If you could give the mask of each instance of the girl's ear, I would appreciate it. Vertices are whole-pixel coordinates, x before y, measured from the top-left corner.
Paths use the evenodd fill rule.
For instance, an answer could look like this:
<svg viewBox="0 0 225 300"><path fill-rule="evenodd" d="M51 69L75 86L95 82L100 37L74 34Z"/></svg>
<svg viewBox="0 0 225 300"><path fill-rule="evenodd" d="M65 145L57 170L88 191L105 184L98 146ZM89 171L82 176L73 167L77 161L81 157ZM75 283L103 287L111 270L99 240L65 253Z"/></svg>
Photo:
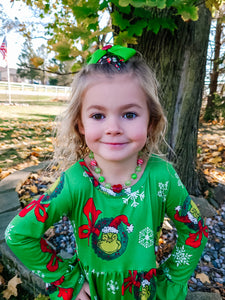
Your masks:
<svg viewBox="0 0 225 300"><path fill-rule="evenodd" d="M85 134L84 127L81 121L82 120L78 120L78 127L79 133L84 135Z"/></svg>

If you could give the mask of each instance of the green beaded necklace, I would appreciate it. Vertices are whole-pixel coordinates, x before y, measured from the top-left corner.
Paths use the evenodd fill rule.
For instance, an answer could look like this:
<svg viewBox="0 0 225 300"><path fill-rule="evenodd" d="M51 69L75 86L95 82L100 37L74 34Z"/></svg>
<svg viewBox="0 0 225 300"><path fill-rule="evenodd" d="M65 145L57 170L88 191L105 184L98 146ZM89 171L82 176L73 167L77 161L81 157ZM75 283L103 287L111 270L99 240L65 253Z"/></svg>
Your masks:
<svg viewBox="0 0 225 300"><path fill-rule="evenodd" d="M137 160L137 165L135 169L135 172L131 174L130 179L126 181L124 185L120 184L112 185L109 183L105 183L104 185L106 189L112 189L115 193L119 193L121 192L123 188L127 188L128 187L132 184L132 180L136 180L138 175L137 174L139 171L140 173L142 169L143 159L139 157L139 158ZM103 184L105 181L105 180L104 176L101 175L102 171L98 166L97 162L94 158L94 153L91 151L89 154L89 158L91 159L91 163L90 163L93 168L95 173L99 176L98 179L99 182ZM139 155L140 157L141 153L139 153Z"/></svg>

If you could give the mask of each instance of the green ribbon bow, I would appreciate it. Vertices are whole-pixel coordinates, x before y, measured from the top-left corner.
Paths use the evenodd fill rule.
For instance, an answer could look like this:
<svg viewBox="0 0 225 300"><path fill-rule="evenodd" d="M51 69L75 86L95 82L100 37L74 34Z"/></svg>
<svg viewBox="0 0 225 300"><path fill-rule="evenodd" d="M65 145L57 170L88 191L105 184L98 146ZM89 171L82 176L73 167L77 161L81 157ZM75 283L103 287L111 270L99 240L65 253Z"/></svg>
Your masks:
<svg viewBox="0 0 225 300"><path fill-rule="evenodd" d="M99 49L95 51L89 59L87 63L90 64L95 64L107 53L109 53L118 57L126 61L130 58L136 54L136 50L129 48L123 47L119 45L116 45L111 47L109 46L103 47L103 49Z"/></svg>

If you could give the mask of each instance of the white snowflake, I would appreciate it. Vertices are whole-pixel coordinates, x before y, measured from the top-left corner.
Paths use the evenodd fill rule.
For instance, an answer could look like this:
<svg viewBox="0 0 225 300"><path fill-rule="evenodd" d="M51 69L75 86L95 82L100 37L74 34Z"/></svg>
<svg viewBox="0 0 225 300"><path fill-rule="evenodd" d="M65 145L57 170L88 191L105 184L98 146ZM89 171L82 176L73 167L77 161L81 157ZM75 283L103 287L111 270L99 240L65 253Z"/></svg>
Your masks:
<svg viewBox="0 0 225 300"><path fill-rule="evenodd" d="M139 233L139 242L143 247L147 248L151 247L154 243L154 235L152 230L148 227L145 228L141 231Z"/></svg>
<svg viewBox="0 0 225 300"><path fill-rule="evenodd" d="M122 198L123 202L123 203L128 204L130 199L131 203L132 201L131 206L132 207L137 207L140 203L135 200L138 200L143 201L145 197L144 191L142 191L141 194L139 190L134 192L131 192L131 188L128 188L124 190L127 196L128 197Z"/></svg>
<svg viewBox="0 0 225 300"><path fill-rule="evenodd" d="M118 283L117 282L113 282L113 280L111 280L107 282L107 290L113 294L117 294L116 293L119 289Z"/></svg>
<svg viewBox="0 0 225 300"><path fill-rule="evenodd" d="M39 270L32 270L31 272L42 278L45 278L45 274Z"/></svg>
<svg viewBox="0 0 225 300"><path fill-rule="evenodd" d="M89 177L88 174L84 171L83 173L83 177Z"/></svg>
<svg viewBox="0 0 225 300"><path fill-rule="evenodd" d="M176 177L178 181L177 182L178 186L181 186L183 189L184 187L177 173L175 173L175 177Z"/></svg>
<svg viewBox="0 0 225 300"><path fill-rule="evenodd" d="M189 262L192 255L189 255L186 251L185 253L184 245L181 247L179 247L177 246L174 254L171 255L174 257L175 263L177 264L177 268L180 265L189 265Z"/></svg>
<svg viewBox="0 0 225 300"><path fill-rule="evenodd" d="M5 232L5 236L6 240L12 240L10 234L11 230L16 226L9 224Z"/></svg>
<svg viewBox="0 0 225 300"><path fill-rule="evenodd" d="M166 184L160 183L158 184L159 188L158 195L158 197L162 198L162 201L165 202L166 200L166 192L168 189L168 182L168 181L164 183Z"/></svg>
<svg viewBox="0 0 225 300"><path fill-rule="evenodd" d="M162 268L164 273L168 279L172 280L172 278L170 274L170 271L168 267L164 267Z"/></svg>
<svg viewBox="0 0 225 300"><path fill-rule="evenodd" d="M79 284L83 284L84 280L84 276L81 274L79 279L78 282Z"/></svg>
<svg viewBox="0 0 225 300"><path fill-rule="evenodd" d="M89 281L89 274L87 270L85 269L84 268L84 272L86 280Z"/></svg>

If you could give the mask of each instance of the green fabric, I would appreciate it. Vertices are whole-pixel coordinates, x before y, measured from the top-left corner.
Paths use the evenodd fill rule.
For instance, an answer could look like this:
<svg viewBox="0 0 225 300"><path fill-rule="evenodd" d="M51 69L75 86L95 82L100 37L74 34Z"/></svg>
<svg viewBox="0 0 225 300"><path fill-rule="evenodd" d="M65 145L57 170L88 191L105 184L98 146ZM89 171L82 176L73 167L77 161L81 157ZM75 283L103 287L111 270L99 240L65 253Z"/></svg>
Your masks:
<svg viewBox="0 0 225 300"><path fill-rule="evenodd" d="M107 50L99 49L95 51L89 59L88 62L88 64L96 64L99 60L101 58L107 53L109 53L125 60L126 61L130 58L136 54L136 50L118 45L116 45L109 48Z"/></svg>
<svg viewBox="0 0 225 300"><path fill-rule="evenodd" d="M6 231L6 241L12 250L27 267L43 278L44 282L53 283L49 288L50 299L62 299L66 300L75 299L85 280L89 282L91 294L91 299L110 300L127 299L156 300L184 300L187 292L187 282L195 268L197 264L207 240L208 232L196 206L189 196L186 190L172 166L154 154L149 160L142 176L136 184L118 194L106 189L96 181L82 159L67 170L45 194L30 204L15 217L9 225ZM42 236L47 229L60 219L63 215L67 215L71 220L74 230L76 241L76 254L71 260L63 260L48 246ZM169 259L157 269L155 251L165 213L172 219L177 229L178 237L177 243Z"/></svg>

